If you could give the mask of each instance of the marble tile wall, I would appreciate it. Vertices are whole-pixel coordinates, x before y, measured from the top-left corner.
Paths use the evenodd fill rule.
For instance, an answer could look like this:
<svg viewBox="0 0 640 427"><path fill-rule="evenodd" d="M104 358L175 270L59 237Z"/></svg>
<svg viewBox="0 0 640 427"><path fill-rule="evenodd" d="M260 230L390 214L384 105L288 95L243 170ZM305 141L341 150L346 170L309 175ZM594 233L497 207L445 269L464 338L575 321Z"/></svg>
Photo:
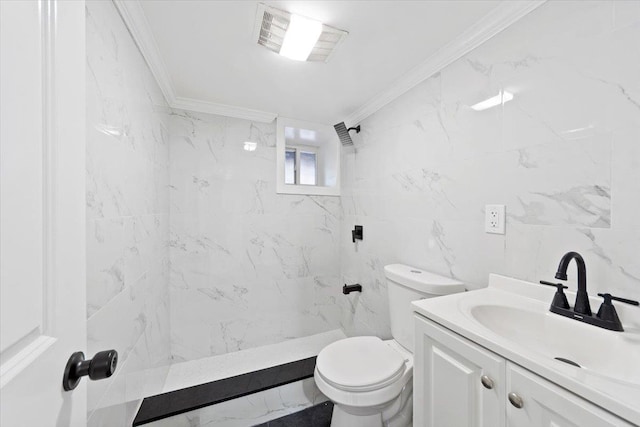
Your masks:
<svg viewBox="0 0 640 427"><path fill-rule="evenodd" d="M169 110L155 81L112 2L108 1L91 1L86 3L87 71L87 276L88 358L99 351L114 348L120 353L116 374L108 380L88 382L88 426L130 426L140 398L161 391L169 364L168 238L169 234L168 163L169 159L168 134Z"/></svg>
<svg viewBox="0 0 640 427"><path fill-rule="evenodd" d="M350 334L390 335L383 265L400 261L461 279L472 288L485 286L490 271L532 280L552 277L562 253L577 249L587 260L590 289L640 299L640 226L636 216L640 203L640 13L638 2L549 2L364 121L357 147L342 150L342 197L275 195L275 125L170 110L111 1L87 1L87 147L88 353L115 347L122 357L116 378L89 384L89 425L125 425L133 416L139 397L162 385L168 360L190 360L283 341L341 327ZM502 236L483 233L484 204L507 205L507 234ZM516 94L513 102L477 113L468 107L502 90ZM354 224L365 225L365 240L354 246L347 237ZM363 283L364 293L342 296L341 283ZM258 142L256 152L243 151L243 142Z"/></svg>
<svg viewBox="0 0 640 427"><path fill-rule="evenodd" d="M529 280L552 279L562 254L575 249L586 257L590 293L605 291L640 300L640 104L640 2L619 1L583 2L561 1L546 4L362 122L361 143L342 155L342 233L348 233L355 223L364 225L365 240L356 245L345 240L341 245L341 270L343 281L363 283L364 293L348 297L351 304L342 323L348 334L374 334L390 336L383 265L400 261L463 280L471 288L486 286L489 273L494 272ZM483 225L485 204L506 204L507 213L506 235L485 234ZM474 111L469 107L496 94L503 89L516 95L510 103L483 111ZM570 286L575 286L575 275L571 276Z"/></svg>
<svg viewBox="0 0 640 427"><path fill-rule="evenodd" d="M175 110L171 116L170 133L170 300L171 350L174 361L191 360L240 350L331 330L339 327L342 310L338 303L342 296L339 278L339 249L340 199L336 196L276 195L275 174L276 125ZM251 153L242 149L245 141L257 142L257 149Z"/></svg>

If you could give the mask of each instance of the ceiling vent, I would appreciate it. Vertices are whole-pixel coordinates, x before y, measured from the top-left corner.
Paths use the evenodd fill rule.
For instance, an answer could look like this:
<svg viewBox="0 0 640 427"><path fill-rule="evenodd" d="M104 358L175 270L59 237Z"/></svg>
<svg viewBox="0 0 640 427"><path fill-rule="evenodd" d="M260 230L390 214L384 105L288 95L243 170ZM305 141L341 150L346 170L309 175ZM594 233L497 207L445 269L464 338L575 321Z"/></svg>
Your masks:
<svg viewBox="0 0 640 427"><path fill-rule="evenodd" d="M336 48L340 45L348 33L311 19L289 13L289 12L259 3L256 24L257 43L278 54L301 61L328 62ZM293 34L293 30L300 30L300 33ZM289 48L291 44L295 45L293 49Z"/></svg>

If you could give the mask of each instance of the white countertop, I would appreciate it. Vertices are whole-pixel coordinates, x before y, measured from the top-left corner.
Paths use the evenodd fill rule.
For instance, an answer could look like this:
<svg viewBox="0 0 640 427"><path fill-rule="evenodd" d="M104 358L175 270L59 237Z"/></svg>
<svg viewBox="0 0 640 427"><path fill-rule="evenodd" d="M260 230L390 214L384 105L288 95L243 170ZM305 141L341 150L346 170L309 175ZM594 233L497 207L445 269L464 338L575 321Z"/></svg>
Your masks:
<svg viewBox="0 0 640 427"><path fill-rule="evenodd" d="M552 313L548 311L555 289L533 283L491 274L488 288L413 302L413 308L415 312L508 359L577 394L597 405L635 424L640 425L640 382L611 378L583 369L559 362L543 352L532 350L536 344L532 343L530 347L504 337L484 326L471 315L471 308L478 306L508 306L527 311L533 311L550 316L557 316L563 322L572 322L561 325L568 328L575 328L576 336L590 338L602 338L624 341L624 345L631 349L632 358L640 365L640 308L618 303L614 304L625 329L624 332L609 331ZM601 300L594 297L591 301L593 310L597 311ZM576 293L566 292L569 301L572 305ZM616 354L605 354L615 365ZM588 343L582 342L575 344L589 347ZM598 349L604 353L608 349ZM639 366L633 366L634 371ZM637 350L638 357L634 358Z"/></svg>

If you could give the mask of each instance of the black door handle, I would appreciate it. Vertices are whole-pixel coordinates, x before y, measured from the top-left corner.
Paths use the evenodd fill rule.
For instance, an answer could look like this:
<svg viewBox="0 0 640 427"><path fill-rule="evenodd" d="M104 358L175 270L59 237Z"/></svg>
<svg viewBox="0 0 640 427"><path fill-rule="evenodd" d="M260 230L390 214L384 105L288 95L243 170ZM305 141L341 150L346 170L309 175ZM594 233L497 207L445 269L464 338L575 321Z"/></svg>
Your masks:
<svg viewBox="0 0 640 427"><path fill-rule="evenodd" d="M63 377L63 387L65 391L70 391L76 388L83 376L88 376L92 380L99 380L112 376L117 366L118 354L116 350L107 350L96 353L93 359L85 360L84 352L76 352L71 355L66 365Z"/></svg>

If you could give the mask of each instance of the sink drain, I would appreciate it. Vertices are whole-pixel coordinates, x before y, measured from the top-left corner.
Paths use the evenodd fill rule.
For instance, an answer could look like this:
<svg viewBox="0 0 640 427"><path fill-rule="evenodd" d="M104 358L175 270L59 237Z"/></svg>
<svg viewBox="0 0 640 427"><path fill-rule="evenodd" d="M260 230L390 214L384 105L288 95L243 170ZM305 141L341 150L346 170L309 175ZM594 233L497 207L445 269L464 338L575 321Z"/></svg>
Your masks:
<svg viewBox="0 0 640 427"><path fill-rule="evenodd" d="M581 366L577 363L571 360L565 358L559 357L555 357L554 359L568 364L576 367L581 368Z"/></svg>

